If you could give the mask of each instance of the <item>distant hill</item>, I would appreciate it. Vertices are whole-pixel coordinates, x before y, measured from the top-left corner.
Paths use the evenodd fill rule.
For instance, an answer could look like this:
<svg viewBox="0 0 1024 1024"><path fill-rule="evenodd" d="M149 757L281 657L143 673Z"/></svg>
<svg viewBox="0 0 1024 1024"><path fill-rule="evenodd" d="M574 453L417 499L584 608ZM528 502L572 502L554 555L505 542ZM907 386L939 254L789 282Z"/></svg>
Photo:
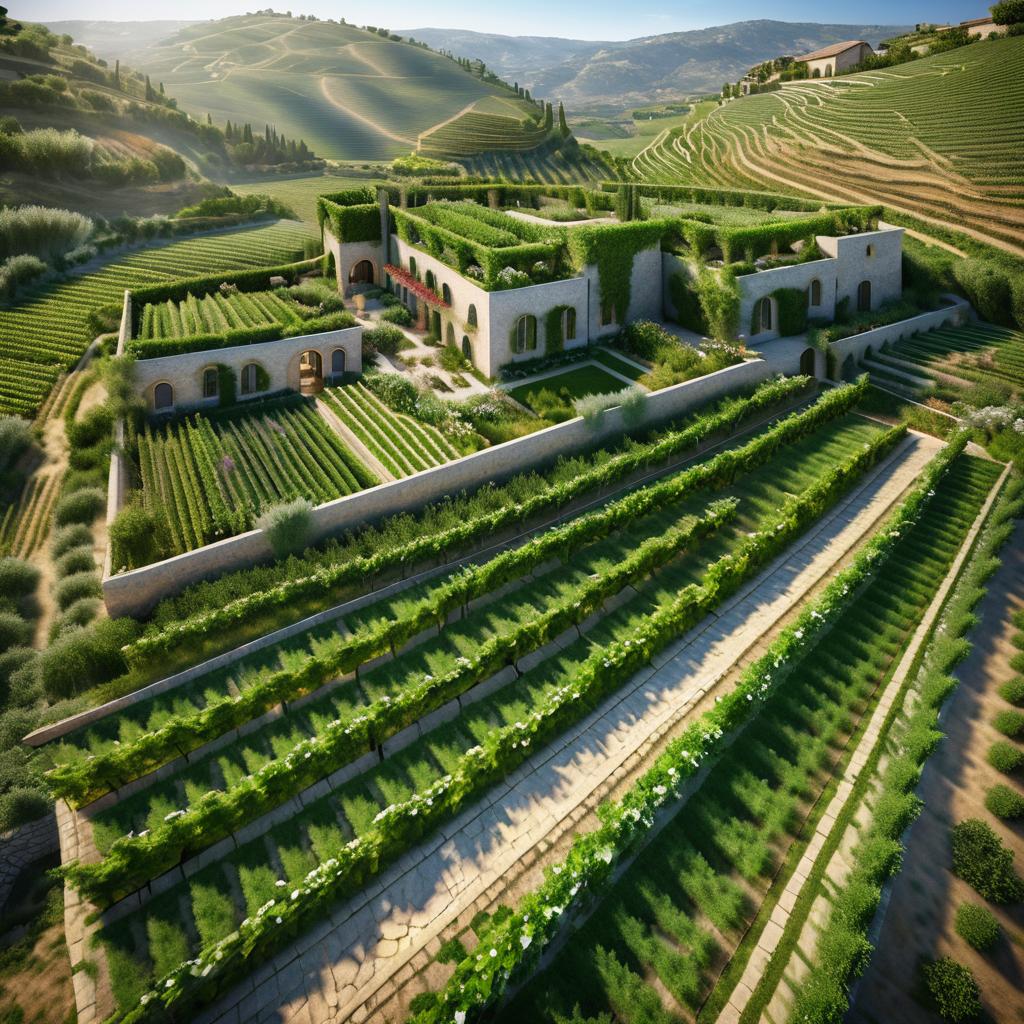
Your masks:
<svg viewBox="0 0 1024 1024"><path fill-rule="evenodd" d="M477 66L471 67L392 35L337 22L264 14L234 17L191 25L138 55L139 66L155 80L160 80L185 110L202 119L211 114L215 123L267 120L289 136L302 136L320 156L337 159L386 160L415 149L420 133L470 110L477 102L497 95L519 107L521 117L537 116L537 108L516 98L512 92Z"/></svg>
<svg viewBox="0 0 1024 1024"><path fill-rule="evenodd" d="M759 19L710 28L652 36L622 42L586 43L580 41L510 37L428 28L410 29L407 33L438 48L449 48L458 55L471 54L538 95L561 99L571 111L592 110L615 112L630 106L721 90L722 83L736 80L752 65L777 55L802 53L846 39L862 39L874 44L907 30L910 26L884 25L792 23ZM532 55L544 54L544 63Z"/></svg>
<svg viewBox="0 0 1024 1024"><path fill-rule="evenodd" d="M111 21L94 20L70 20L44 23L55 35L71 35L77 43L83 45L97 56L111 61L117 59L134 66L139 66L141 55L152 46L164 40L172 34L197 23L195 20Z"/></svg>

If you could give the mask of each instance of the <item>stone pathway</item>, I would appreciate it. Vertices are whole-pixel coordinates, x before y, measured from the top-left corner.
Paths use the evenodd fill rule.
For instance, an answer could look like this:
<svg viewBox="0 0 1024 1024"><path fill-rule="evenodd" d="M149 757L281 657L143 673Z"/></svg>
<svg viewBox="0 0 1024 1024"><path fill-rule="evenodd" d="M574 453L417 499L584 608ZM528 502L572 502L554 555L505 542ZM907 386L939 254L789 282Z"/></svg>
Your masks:
<svg viewBox="0 0 1024 1024"><path fill-rule="evenodd" d="M719 1019L716 1024L737 1024L760 981L768 962L782 940L792 912L837 821L850 801L861 774L878 743L884 739L883 726L930 632L1008 473L1008 467L991 491L919 625L879 700L864 732L849 760L837 789L819 821L813 838L806 849L762 932L757 946ZM765 1016L772 1021L786 1021L792 1000L790 985L780 984L767 1006ZM817 936L828 920L823 907L804 923L799 944L801 950L814 950ZM833 853L824 876L839 881L847 868L845 852L842 848ZM793 954L803 964L803 953Z"/></svg>
<svg viewBox="0 0 1024 1024"><path fill-rule="evenodd" d="M496 385L500 389L507 392L525 385L529 385L585 367L594 367L623 382L623 387L636 386L645 389L635 381L611 367L594 359L583 359L578 361L556 366L526 377L504 381ZM647 368L641 366L630 359L615 352L616 357L646 372Z"/></svg>
<svg viewBox="0 0 1024 1024"><path fill-rule="evenodd" d="M25 868L49 854L57 852L59 845L57 823L53 812L43 817L0 835L0 908L3 908L11 894L21 873Z"/></svg>
<svg viewBox="0 0 1024 1024"><path fill-rule="evenodd" d="M594 794L636 756L648 756L666 730L687 714L773 626L834 570L902 494L941 444L934 439L914 434L846 499L751 584L660 656L592 714L569 729L471 807L375 879L362 893L337 907L332 916L267 963L197 1019L197 1024L286 1021L301 1024L382 1019L377 1008L431 959L426 946L491 887L499 885L557 831L570 828L592 810Z"/></svg>

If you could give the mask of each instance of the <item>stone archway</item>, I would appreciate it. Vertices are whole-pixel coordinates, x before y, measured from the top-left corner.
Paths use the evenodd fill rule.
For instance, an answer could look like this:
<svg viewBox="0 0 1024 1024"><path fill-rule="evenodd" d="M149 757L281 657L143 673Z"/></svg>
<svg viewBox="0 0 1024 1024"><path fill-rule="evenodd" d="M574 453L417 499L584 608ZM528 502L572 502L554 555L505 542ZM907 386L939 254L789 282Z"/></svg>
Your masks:
<svg viewBox="0 0 1024 1024"><path fill-rule="evenodd" d="M375 269L373 263L367 259L362 259L351 266L349 274L349 284L355 286L372 286L375 282Z"/></svg>
<svg viewBox="0 0 1024 1024"><path fill-rule="evenodd" d="M799 371L801 375L812 376L816 376L816 349L808 347L801 353L799 365Z"/></svg>
<svg viewBox="0 0 1024 1024"><path fill-rule="evenodd" d="M315 350L308 350L302 353L299 363L299 392L303 395L313 395L322 391L324 386L323 367L323 360L321 354Z"/></svg>

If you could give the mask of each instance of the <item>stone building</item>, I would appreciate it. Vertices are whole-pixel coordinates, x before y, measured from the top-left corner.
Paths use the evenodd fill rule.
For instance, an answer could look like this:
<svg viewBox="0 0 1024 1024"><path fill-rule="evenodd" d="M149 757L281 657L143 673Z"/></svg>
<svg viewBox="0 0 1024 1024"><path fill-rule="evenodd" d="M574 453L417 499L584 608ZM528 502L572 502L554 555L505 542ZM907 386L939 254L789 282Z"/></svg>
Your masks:
<svg viewBox="0 0 1024 1024"><path fill-rule="evenodd" d="M795 58L798 62L807 64L809 78L826 78L835 76L858 64L875 53L873 49L867 42L851 40L830 45Z"/></svg>

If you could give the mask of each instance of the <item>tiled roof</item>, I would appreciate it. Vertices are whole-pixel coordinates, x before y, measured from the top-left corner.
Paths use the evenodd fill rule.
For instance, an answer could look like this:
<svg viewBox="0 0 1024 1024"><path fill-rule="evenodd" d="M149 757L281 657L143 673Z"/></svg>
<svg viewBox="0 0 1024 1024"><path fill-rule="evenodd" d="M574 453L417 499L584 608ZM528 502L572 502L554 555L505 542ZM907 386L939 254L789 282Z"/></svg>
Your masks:
<svg viewBox="0 0 1024 1024"><path fill-rule="evenodd" d="M799 61L803 62L836 56L852 48L867 44L859 40L850 40L852 41L839 42L796 58Z"/></svg>

